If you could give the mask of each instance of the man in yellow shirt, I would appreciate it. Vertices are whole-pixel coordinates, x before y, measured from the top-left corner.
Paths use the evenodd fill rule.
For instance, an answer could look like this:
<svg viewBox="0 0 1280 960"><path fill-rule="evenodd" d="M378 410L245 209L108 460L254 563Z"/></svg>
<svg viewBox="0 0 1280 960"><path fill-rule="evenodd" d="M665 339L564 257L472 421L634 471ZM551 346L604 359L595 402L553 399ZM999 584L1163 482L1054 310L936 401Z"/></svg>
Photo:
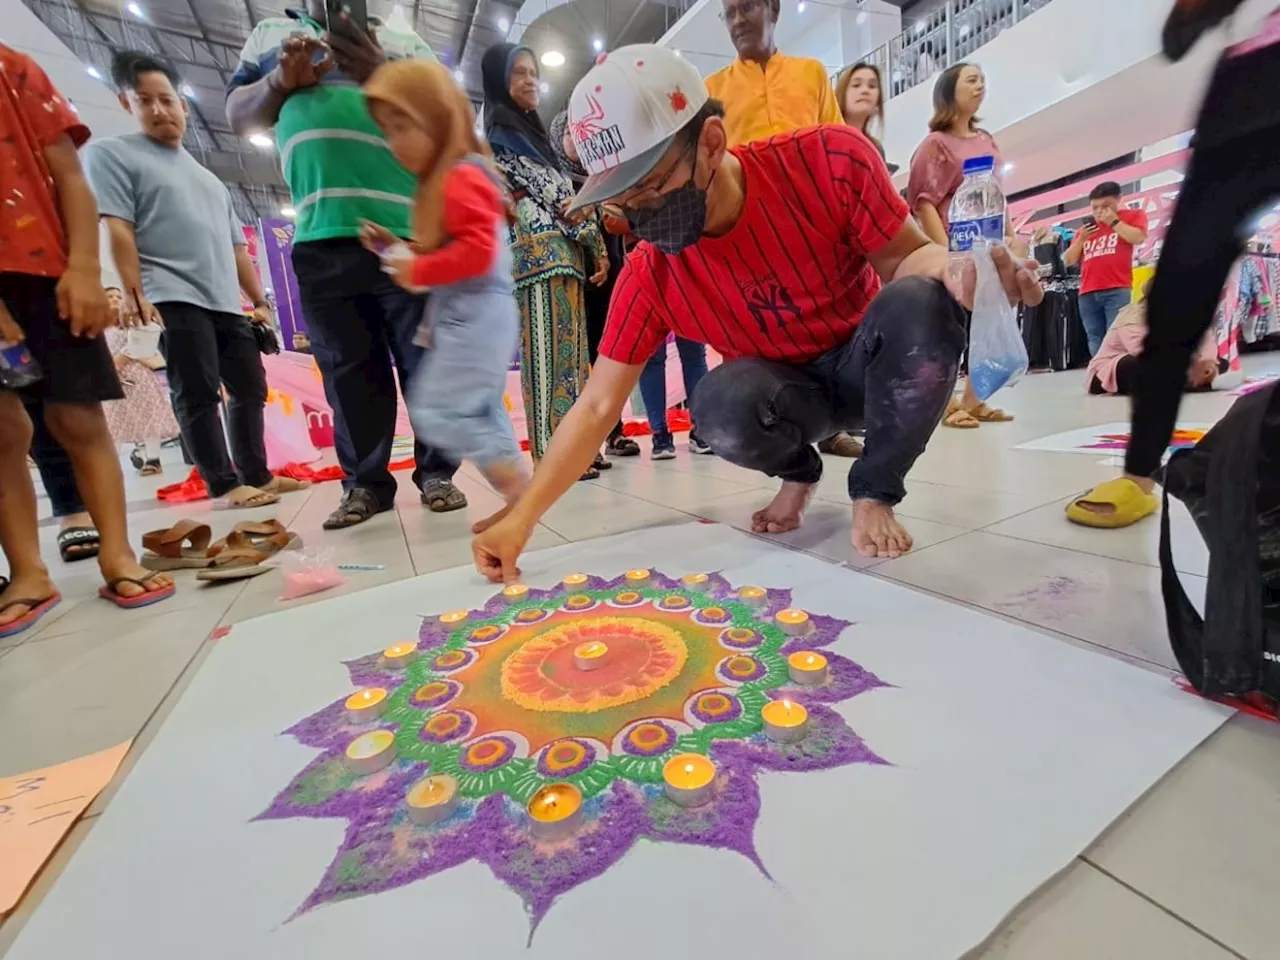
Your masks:
<svg viewBox="0 0 1280 960"><path fill-rule="evenodd" d="M738 55L734 62L705 79L708 94L725 105L724 127L730 147L820 123L839 123L843 121L826 70L818 60L785 56L774 46L774 31L779 14L779 0L723 0L722 17ZM862 444L842 431L818 444L820 452L846 457L861 456Z"/></svg>
<svg viewBox="0 0 1280 960"><path fill-rule="evenodd" d="M818 60L785 56L774 47L774 31L779 13L779 0L723 0L722 19L728 29L738 57L733 63L708 77L705 82L709 95L723 103L726 112L724 123L730 147L788 131L821 123L840 123L841 117L825 68Z"/></svg>

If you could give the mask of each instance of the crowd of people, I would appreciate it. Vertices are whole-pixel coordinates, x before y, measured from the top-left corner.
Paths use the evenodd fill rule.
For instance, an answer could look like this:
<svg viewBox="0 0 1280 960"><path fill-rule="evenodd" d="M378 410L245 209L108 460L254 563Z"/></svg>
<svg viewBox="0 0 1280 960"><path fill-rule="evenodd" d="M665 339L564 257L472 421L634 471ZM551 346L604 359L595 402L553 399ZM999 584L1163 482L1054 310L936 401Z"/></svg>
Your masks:
<svg viewBox="0 0 1280 960"><path fill-rule="evenodd" d="M976 272L947 253L948 212L967 158L1000 154L979 118L987 81L976 64L956 63L938 75L929 132L912 158L906 194L896 191L883 152L884 78L866 62L843 71L833 89L820 63L776 50L777 0L723 0L723 19L738 57L706 80L676 52L654 45L625 46L601 58L574 91L566 114L542 123L538 61L529 47L501 42L483 54L483 138L465 94L418 36L381 24L367 30L313 0L302 10L257 24L228 88L227 116L238 134L273 130L297 218L292 256L314 356L332 409L343 494L324 527L349 528L393 508L397 484L389 471L399 380L415 431L413 482L430 512L467 506L452 478L461 459L473 459L507 505L474 527L476 565L489 578L510 580L537 519L573 484L640 450L622 431L621 411L638 384L651 425L654 460L675 455L666 409L667 338L675 339L690 408L689 448L779 479L778 495L751 519L757 533L796 529L825 465L820 453L855 458L848 477L853 546L866 557L899 557L913 541L894 513L908 472L939 424L966 429L1013 418L954 388L964 357ZM175 428L211 494L233 508L265 506L303 485L268 470L263 431L266 382L254 328L271 318L226 187L183 149L187 110L174 69L151 56L119 55L112 78L139 131L80 148L90 134L31 59L0 45L1 160L19 173L21 202L0 208L0 342L26 345L40 376L18 389L0 389L0 536L11 569L0 598L0 637L31 627L60 598L40 557L27 452L35 459L75 556L98 556L106 598L125 607L160 601L174 592L172 578L140 567L128 539L117 441L136 444L148 469ZM1140 305L1128 306L1132 248L1145 238L1146 219L1120 207L1118 186L1102 184L1091 198L1091 220L1066 253L1085 272L1082 310L1098 362L1090 382L1106 393L1143 380L1130 347L1145 328ZM1009 300L1034 304L1044 295L1022 243L1012 235L992 255ZM534 471L529 474L502 402L506 369L517 354ZM148 356L123 340L144 329L157 335L173 404L170 417ZM121 284L114 307L103 290L97 229L101 217ZM1102 495L1076 506L1099 517L1110 505ZM709 372L707 345L724 358Z"/></svg>

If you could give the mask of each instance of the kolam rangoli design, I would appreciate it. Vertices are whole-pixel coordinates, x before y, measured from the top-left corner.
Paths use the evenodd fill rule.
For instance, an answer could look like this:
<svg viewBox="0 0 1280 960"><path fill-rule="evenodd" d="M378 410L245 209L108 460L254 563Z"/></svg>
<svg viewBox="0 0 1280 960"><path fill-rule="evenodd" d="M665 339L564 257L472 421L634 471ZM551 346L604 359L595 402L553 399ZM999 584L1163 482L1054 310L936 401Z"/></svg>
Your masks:
<svg viewBox="0 0 1280 960"><path fill-rule="evenodd" d="M808 631L794 637L773 619L791 604L789 590L748 591L746 601L718 574L697 580L698 589L653 572L643 584L631 579L572 578L573 586L492 598L482 610L443 614L423 621L414 656L397 668L378 652L345 664L357 687L386 690L386 709L380 715L356 717L345 705L350 691L285 732L320 752L257 819L340 818L348 823L344 841L316 889L301 903L298 914L325 903L390 890L476 859L522 896L535 928L557 897L609 869L639 840L696 844L738 851L765 873L753 842L760 801L756 780L758 771L813 771L855 763L884 763L829 705L886 684L848 659L823 649L827 670L818 684L793 682L789 656L828 647L850 622L810 613ZM394 735L394 759L374 772L361 773L346 752L352 741L377 729ZM796 704L808 712L802 736L779 740L778 711L794 717ZM710 770L712 783L682 792L672 779L682 767L697 777Z"/></svg>

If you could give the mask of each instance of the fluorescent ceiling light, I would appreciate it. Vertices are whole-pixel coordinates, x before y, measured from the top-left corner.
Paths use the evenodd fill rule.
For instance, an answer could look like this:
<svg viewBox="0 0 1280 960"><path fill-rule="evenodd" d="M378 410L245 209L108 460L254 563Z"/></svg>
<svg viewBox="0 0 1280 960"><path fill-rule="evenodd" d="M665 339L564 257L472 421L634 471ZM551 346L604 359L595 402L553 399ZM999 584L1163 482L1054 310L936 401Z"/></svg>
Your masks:
<svg viewBox="0 0 1280 960"><path fill-rule="evenodd" d="M797 13L803 13L806 7L804 0L800 0L797 4Z"/></svg>
<svg viewBox="0 0 1280 960"><path fill-rule="evenodd" d="M549 67L554 68L562 66L565 62L565 57L563 53L557 50L550 50L542 54L540 60L543 65Z"/></svg>
<svg viewBox="0 0 1280 960"><path fill-rule="evenodd" d="M510 21L505 17L500 17L497 22L498 28L501 32L506 33L510 28Z"/></svg>
<svg viewBox="0 0 1280 960"><path fill-rule="evenodd" d="M296 215L296 210L291 206L284 206L280 208L280 215L287 218L294 218Z"/></svg>
<svg viewBox="0 0 1280 960"><path fill-rule="evenodd" d="M144 14L143 10L137 2L129 2L126 7L129 13L138 18L143 18Z"/></svg>
<svg viewBox="0 0 1280 960"><path fill-rule="evenodd" d="M273 146L273 142L270 136L263 133L254 133L249 138L249 142L255 146L262 148L269 148Z"/></svg>
<svg viewBox="0 0 1280 960"><path fill-rule="evenodd" d="M180 86L179 92L185 97L189 99L195 99L196 95L194 88L190 84L184 83Z"/></svg>
<svg viewBox="0 0 1280 960"><path fill-rule="evenodd" d="M464 71L460 68L454 69L453 75L456 81L460 83L464 82Z"/></svg>
<svg viewBox="0 0 1280 960"><path fill-rule="evenodd" d="M550 86L548 82L542 81L539 85L540 92L544 94L549 92Z"/></svg>
<svg viewBox="0 0 1280 960"><path fill-rule="evenodd" d="M1015 168L1015 164L1012 162L1008 162L1003 165L1002 169L1002 173L1006 174L1010 172Z"/></svg>
<svg viewBox="0 0 1280 960"><path fill-rule="evenodd" d="M604 47L604 41L599 37L595 37L592 41L593 50L598 53L603 51Z"/></svg>
<svg viewBox="0 0 1280 960"><path fill-rule="evenodd" d="M95 66L87 66L86 71L93 79L102 80L102 74Z"/></svg>

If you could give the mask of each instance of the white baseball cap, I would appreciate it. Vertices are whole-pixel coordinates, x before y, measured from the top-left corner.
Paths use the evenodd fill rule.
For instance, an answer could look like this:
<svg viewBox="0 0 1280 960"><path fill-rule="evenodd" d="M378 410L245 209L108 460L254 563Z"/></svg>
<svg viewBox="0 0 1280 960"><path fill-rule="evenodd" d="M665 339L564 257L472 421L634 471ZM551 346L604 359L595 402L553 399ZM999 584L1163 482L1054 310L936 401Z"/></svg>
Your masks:
<svg viewBox="0 0 1280 960"><path fill-rule="evenodd" d="M669 48L651 44L626 45L601 56L575 88L569 102L568 125L581 163L590 175L570 208L576 209L610 199L628 190L653 169L679 133L709 99L702 77L693 65Z"/></svg>

